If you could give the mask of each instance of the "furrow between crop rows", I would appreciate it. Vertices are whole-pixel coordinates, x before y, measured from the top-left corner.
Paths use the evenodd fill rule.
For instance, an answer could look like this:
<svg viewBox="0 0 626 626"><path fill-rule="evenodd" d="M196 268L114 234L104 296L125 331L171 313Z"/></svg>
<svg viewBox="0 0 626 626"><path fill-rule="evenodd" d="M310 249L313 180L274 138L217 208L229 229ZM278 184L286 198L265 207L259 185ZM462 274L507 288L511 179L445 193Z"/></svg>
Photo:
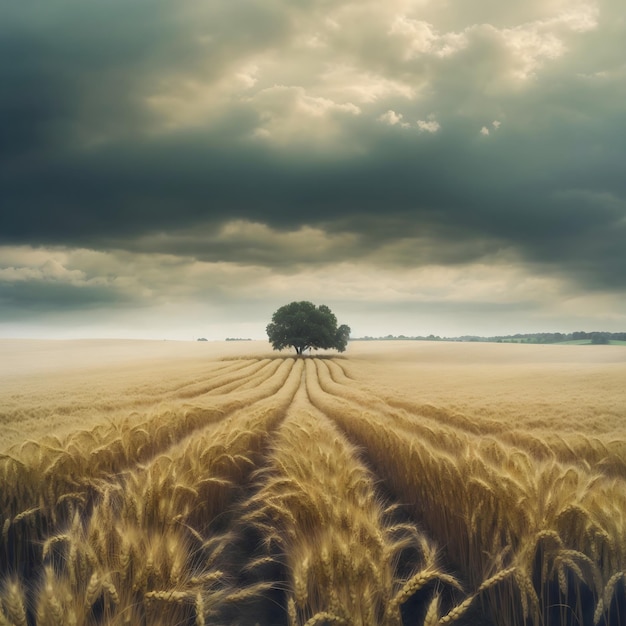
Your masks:
<svg viewBox="0 0 626 626"><path fill-rule="evenodd" d="M45 481L49 490L51 481L68 482L75 486L77 481L94 478L121 471L134 462L144 462L194 431L239 409L277 393L283 386L293 366L292 359L281 362L270 378L260 387L249 389L233 397L229 396L199 401L194 403L173 403L169 406L147 415L134 413L121 419L105 422L89 430L74 431L64 438L49 436L39 440L28 440L0 455L0 475L15 485L17 507L21 504L33 504L32 499L20 504L22 496L28 500L28 488L34 483ZM12 511L16 515L21 511Z"/></svg>
<svg viewBox="0 0 626 626"><path fill-rule="evenodd" d="M204 623L222 603L230 604L235 590L215 563L229 541L229 510L247 484L251 473L260 465L270 435L282 419L301 381L302 365L291 360L281 364L285 375L277 392L258 399L238 409L218 423L210 424L154 456L150 461L91 482L93 493L89 503L78 493L61 495L60 499L68 504L66 518L55 524L42 524L45 517L41 507L5 522L4 564L1 573L5 581L0 599L7 618L20 624L22 607L31 607L37 624L72 623L91 625L106 623L151 624ZM45 538L31 529L46 526Z"/></svg>
<svg viewBox="0 0 626 626"><path fill-rule="evenodd" d="M321 412L311 405L303 383L276 436L267 465L257 474L260 488L244 505L240 522L258 547L243 570L255 585L271 584L282 593L272 595L272 603L263 602L268 593L233 611L238 624L250 623L265 611L263 623L276 623L281 611L287 614L290 626L331 622L366 625L385 624L391 626L401 624L400 606L428 585L429 601L434 601L433 584L456 586L456 581L437 564L437 550L415 526L394 522L391 514L384 509L369 470L359 461L357 451ZM400 556L408 552L413 556L410 573L400 571Z"/></svg>
<svg viewBox="0 0 626 626"><path fill-rule="evenodd" d="M354 626L622 626L626 608L626 443L617 435L519 429L514 422L470 416L397 396L357 378L358 367L345 358L243 358L191 368L171 379L133 387L120 372L115 380L119 389L129 389L129 398L88 390L91 378L80 379L74 401L55 394L53 410L67 410L66 434L24 437L0 455L0 626L208 626L320 626L334 624ZM79 425L92 397L94 418ZM8 410L11 427L15 427L15 405Z"/></svg>
<svg viewBox="0 0 626 626"><path fill-rule="evenodd" d="M353 386L353 382L343 376L342 371L334 362L326 360L320 363L320 367L328 369L328 375L321 376L320 383L325 391L352 401L369 409L378 408L389 415L402 427L431 438L433 445L443 441L449 450L450 440L466 434L472 438L472 445L482 446L486 443L494 447L503 446L507 448L513 447L524 450L535 459L543 461L556 460L565 464L578 465L582 468L617 477L626 476L626 443L622 440L614 440L607 436L590 437L581 433L569 432L566 436L550 432L538 435L505 423L487 419L472 420L465 416L442 408L395 399L384 393L373 394L370 390L363 387Z"/></svg>
<svg viewBox="0 0 626 626"><path fill-rule="evenodd" d="M235 389L249 380L253 376L272 362L268 359L264 359L246 365L238 369L226 373L207 381L206 380L183 388L176 391L171 397L175 399L187 399L194 398L211 393L226 393Z"/></svg>
<svg viewBox="0 0 626 626"><path fill-rule="evenodd" d="M44 534L52 527L61 525L72 516L77 502L90 502L96 482L145 462L163 453L190 434L235 412L271 396L284 389L293 368L293 360L285 360L274 374L276 380L265 384L262 389L252 389L233 398L226 397L209 403L174 407L149 416L132 415L124 419L103 424L91 430L81 430L73 433L63 440L51 436L40 440L29 440L0 456L0 475L3 481L3 488L0 494L0 523L4 529L1 545L8 549L9 530L16 526L36 526Z"/></svg>
<svg viewBox="0 0 626 626"><path fill-rule="evenodd" d="M611 600L615 576L625 569L624 540L626 499L623 481L585 472L576 467L552 461L538 463L523 450L492 441L481 448L466 437L451 438L441 431L442 440L438 446L414 431L401 427L379 404L371 411L351 400L327 393L329 373L323 362L307 362L308 370L316 369L318 376L309 375L309 393L313 404L333 419L352 440L363 446L376 471L387 483L400 502L410 507L414 517L446 551L450 566L461 573L470 588L481 594L488 615L497 622L500 615L507 615L507 624L573 623L584 618L585 607L593 606L601 620ZM500 572L505 579L501 584L485 589L486 580ZM555 612L562 611L556 622Z"/></svg>

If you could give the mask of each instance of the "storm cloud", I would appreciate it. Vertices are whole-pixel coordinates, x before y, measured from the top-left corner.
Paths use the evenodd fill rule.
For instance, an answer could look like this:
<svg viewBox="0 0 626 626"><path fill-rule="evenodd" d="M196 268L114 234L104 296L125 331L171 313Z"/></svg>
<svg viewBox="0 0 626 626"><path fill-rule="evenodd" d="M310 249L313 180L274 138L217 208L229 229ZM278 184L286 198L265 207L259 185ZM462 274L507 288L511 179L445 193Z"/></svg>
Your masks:
<svg viewBox="0 0 626 626"><path fill-rule="evenodd" d="M492 310L493 320L517 306L521 317L513 330L523 331L529 315L552 328L597 322L616 329L626 321L626 172L626 65L626 22L616 1L495 3L485 0L464 7L412 0L308 2L236 0L228 3L145 0L85 4L76 0L40 0L0 8L0 303L4 320L21 309L34 314L85 308L119 310L200 301L209 294L214 307L246 302L262 316L278 302L315 293L348 309L436 306L460 315ZM326 292L316 286L320 275L326 275ZM370 284L369 302L359 290Z"/></svg>

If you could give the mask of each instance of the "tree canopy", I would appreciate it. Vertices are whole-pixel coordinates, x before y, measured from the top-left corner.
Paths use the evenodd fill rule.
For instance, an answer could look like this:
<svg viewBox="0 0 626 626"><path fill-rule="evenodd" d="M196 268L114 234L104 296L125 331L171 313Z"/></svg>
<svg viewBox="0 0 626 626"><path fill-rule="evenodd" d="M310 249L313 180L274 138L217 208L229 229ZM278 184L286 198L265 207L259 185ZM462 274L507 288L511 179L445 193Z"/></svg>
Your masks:
<svg viewBox="0 0 626 626"><path fill-rule="evenodd" d="M337 319L328 306L324 305L317 306L307 301L295 301L281 307L273 314L271 323L267 325L266 329L270 342L275 350L281 350L291 345L299 356L307 349L335 349L341 352L345 351L350 333L350 328L346 325L337 326Z"/></svg>

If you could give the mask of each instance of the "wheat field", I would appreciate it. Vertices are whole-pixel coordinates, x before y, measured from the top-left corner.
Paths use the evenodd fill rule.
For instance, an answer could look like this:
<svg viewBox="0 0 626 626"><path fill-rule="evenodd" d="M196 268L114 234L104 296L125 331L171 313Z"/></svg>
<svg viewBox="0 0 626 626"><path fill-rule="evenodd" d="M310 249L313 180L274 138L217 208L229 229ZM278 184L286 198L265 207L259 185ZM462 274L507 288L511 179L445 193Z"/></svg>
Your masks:
<svg viewBox="0 0 626 626"><path fill-rule="evenodd" d="M615 346L547 346L421 342L351 342L345 357L329 353L296 359L287 353L272 353L265 342L0 341L0 529L0 626L191 625L274 626L354 625L619 626L626 622L626 348Z"/></svg>

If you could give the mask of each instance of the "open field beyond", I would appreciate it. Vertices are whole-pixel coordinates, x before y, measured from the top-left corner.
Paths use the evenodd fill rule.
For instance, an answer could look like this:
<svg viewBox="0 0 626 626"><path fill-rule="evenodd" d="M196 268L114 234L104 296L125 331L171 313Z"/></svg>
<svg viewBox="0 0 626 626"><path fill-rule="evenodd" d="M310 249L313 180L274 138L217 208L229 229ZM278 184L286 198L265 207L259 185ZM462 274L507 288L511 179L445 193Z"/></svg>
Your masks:
<svg viewBox="0 0 626 626"><path fill-rule="evenodd" d="M180 625L269 626L357 625L624 626L626 613L626 347L418 342L352 342L345 355L326 354L296 359L287 353L273 354L266 342L0 341L0 626Z"/></svg>

